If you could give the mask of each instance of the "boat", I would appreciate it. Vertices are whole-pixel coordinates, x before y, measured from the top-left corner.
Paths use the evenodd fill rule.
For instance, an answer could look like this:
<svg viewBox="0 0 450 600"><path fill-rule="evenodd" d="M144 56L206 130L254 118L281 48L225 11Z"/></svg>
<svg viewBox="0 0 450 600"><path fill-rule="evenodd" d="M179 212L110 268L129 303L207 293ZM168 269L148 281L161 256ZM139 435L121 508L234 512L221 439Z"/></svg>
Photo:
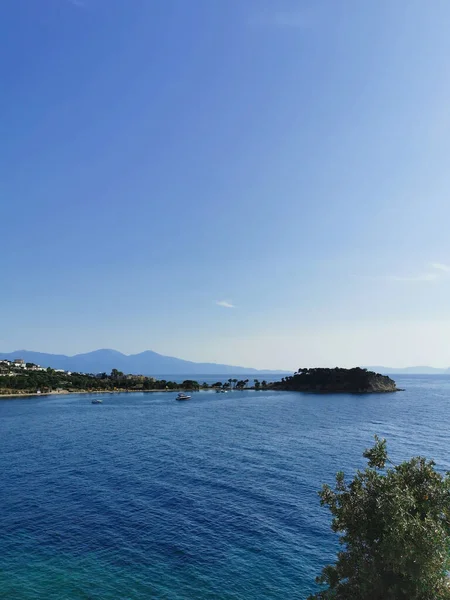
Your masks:
<svg viewBox="0 0 450 600"><path fill-rule="evenodd" d="M102 404L103 400L101 399L94 399L90 402L93 404Z"/></svg>
<svg viewBox="0 0 450 600"><path fill-rule="evenodd" d="M180 401L192 399L190 398L192 397L181 392L177 395L176 400Z"/></svg>

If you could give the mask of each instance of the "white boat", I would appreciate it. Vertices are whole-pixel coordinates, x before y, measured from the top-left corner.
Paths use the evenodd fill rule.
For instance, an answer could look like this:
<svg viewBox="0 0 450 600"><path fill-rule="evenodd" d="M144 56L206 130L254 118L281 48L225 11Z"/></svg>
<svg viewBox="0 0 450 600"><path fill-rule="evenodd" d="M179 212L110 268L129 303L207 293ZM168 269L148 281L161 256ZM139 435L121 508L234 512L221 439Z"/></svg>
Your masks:
<svg viewBox="0 0 450 600"><path fill-rule="evenodd" d="M103 400L101 399L94 399L90 402L93 404L102 404Z"/></svg>
<svg viewBox="0 0 450 600"><path fill-rule="evenodd" d="M180 401L192 399L190 398L192 397L181 392L177 395L176 400Z"/></svg>

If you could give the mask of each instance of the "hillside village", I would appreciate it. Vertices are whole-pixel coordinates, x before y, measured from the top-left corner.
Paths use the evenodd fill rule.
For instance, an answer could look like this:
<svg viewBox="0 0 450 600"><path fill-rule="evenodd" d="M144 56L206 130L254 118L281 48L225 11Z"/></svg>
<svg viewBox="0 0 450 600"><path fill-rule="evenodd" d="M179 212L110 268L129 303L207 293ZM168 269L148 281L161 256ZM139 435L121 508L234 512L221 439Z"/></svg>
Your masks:
<svg viewBox="0 0 450 600"><path fill-rule="evenodd" d="M0 359L0 376L6 376L13 377L22 374L25 372L36 372L51 371L51 372L63 374L71 376L72 372L61 369L49 369L33 363L26 362L21 358L17 358L11 361L7 359Z"/></svg>

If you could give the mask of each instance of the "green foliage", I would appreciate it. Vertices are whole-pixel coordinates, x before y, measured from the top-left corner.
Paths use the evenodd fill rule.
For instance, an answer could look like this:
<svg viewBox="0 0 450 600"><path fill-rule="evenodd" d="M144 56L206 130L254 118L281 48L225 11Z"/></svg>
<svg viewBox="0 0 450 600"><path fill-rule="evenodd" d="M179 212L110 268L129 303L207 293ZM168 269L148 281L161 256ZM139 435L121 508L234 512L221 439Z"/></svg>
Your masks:
<svg viewBox="0 0 450 600"><path fill-rule="evenodd" d="M361 392L370 391L375 387L381 388L378 391L396 391L395 382L390 378L367 370L359 367L349 369L337 368L301 368L292 376L283 377L280 382L273 384L274 389L281 389L291 391L345 392Z"/></svg>
<svg viewBox="0 0 450 600"><path fill-rule="evenodd" d="M125 375L116 369L112 370L111 375L101 373L97 375L74 373L70 375L66 373L59 373L52 369L48 369L44 371L28 371L19 369L12 372L14 376L0 375L0 394L15 393L34 393L39 390L43 393L59 390L74 391L127 390L131 391L146 390L174 390L183 389L196 390L200 387L197 381L187 380L181 384L174 382L135 375ZM204 389L210 386L203 384Z"/></svg>
<svg viewBox="0 0 450 600"><path fill-rule="evenodd" d="M397 466L392 464L387 454L386 441L376 437L374 447L364 451L364 457L368 459L368 467L363 471L359 471L351 482L347 483L342 472L337 473L335 490L325 484L320 494L322 505L328 506L333 517L332 530L340 534L340 542L343 547L338 555L336 564L325 567L317 582L328 587L309 598L313 600L450 600L449 573L450 565L450 474L442 475L435 470L435 463L419 456Z"/></svg>
<svg viewBox="0 0 450 600"><path fill-rule="evenodd" d="M200 387L199 383L197 381L191 380L185 380L181 385L182 388L186 390L198 390Z"/></svg>

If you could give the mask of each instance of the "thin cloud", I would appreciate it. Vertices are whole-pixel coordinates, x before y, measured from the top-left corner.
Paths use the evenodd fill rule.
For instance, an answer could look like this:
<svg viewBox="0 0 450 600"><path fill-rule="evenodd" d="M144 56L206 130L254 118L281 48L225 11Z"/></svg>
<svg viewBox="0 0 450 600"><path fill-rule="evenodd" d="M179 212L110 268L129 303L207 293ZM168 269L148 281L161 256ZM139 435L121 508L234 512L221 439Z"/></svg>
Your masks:
<svg viewBox="0 0 450 600"><path fill-rule="evenodd" d="M408 282L426 282L438 280L439 276L437 273L424 273L416 276L388 276L388 279L393 281Z"/></svg>
<svg viewBox="0 0 450 600"><path fill-rule="evenodd" d="M444 272L450 272L450 266L447 265L442 263L431 263L431 265L430 265L433 269L438 270Z"/></svg>
<svg viewBox="0 0 450 600"><path fill-rule="evenodd" d="M235 305L234 305L230 302L223 300L215 302L217 305L226 308L235 308Z"/></svg>
<svg viewBox="0 0 450 600"><path fill-rule="evenodd" d="M429 263L427 271L413 276L396 276L398 275L389 276L387 278L393 281L414 282L430 282L443 279L447 277L450 272L450 266L443 263Z"/></svg>

